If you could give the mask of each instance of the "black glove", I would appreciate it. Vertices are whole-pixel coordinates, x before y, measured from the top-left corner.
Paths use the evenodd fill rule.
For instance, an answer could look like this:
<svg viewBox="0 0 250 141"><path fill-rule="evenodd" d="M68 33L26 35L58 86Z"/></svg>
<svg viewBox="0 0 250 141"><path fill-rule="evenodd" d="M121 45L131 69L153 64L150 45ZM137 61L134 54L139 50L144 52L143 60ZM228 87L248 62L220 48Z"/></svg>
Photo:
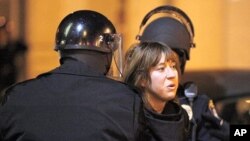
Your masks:
<svg viewBox="0 0 250 141"><path fill-rule="evenodd" d="M209 113L210 111L209 112L202 114L202 117L206 123L205 124L206 127L211 135L221 140L222 141L229 141L230 132L230 128L229 124L225 121L221 119L216 117L211 113Z"/></svg>

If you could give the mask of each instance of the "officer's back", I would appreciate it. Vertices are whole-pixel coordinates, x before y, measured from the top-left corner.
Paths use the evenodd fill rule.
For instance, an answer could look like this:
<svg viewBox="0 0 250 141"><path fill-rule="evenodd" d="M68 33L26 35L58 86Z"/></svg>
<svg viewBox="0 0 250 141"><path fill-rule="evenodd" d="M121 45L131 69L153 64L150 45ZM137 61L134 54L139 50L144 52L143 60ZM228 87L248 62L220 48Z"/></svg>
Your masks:
<svg viewBox="0 0 250 141"><path fill-rule="evenodd" d="M56 36L56 49L60 55L60 66L49 72L39 75L37 78L23 82L9 88L4 95L0 111L0 140L14 140L25 141L29 140L44 141L75 141L90 140L99 141L133 140L134 136L134 121L138 108L139 97L124 84L105 77L105 75L109 69L112 57L112 53L115 49L115 41L111 38L115 36L116 31L111 22L102 15L94 11L82 10L73 13L65 17L59 25Z"/></svg>

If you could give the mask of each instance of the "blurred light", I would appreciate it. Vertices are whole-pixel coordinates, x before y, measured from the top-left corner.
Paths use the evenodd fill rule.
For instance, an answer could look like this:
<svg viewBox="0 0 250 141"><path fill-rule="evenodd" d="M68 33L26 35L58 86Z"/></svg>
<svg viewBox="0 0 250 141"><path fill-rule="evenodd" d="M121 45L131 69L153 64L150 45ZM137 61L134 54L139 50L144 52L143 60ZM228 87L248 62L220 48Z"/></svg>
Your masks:
<svg viewBox="0 0 250 141"><path fill-rule="evenodd" d="M247 103L250 104L250 99L248 99L244 101Z"/></svg>

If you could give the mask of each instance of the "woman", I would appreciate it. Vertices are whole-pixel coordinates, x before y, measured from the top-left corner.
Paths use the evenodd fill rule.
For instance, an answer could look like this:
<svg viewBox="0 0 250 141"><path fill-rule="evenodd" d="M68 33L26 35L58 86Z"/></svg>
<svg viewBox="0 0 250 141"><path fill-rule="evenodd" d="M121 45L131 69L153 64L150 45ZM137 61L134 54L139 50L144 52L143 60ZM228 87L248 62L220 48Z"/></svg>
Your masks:
<svg viewBox="0 0 250 141"><path fill-rule="evenodd" d="M179 64L178 58L174 52L167 46L163 44L156 42L143 42L136 44L130 48L126 54L125 59L124 81L129 85L133 87L138 90L141 95L143 102L143 111L145 116L142 118L140 118L140 123L143 123L143 125L140 129L141 138L145 138L151 135L160 140L166 140L177 141L186 140L189 126L188 118L187 114L176 101L176 94L179 82L178 78L179 74L178 66ZM155 117L164 120L159 124L167 124L163 127L167 130L158 129L155 123L158 122Z"/></svg>

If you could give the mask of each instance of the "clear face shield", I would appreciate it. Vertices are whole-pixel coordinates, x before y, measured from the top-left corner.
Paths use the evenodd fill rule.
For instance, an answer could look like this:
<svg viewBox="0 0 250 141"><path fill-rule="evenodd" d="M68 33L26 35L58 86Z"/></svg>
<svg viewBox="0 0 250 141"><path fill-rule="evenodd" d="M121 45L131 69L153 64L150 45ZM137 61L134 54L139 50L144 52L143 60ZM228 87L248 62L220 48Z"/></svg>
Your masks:
<svg viewBox="0 0 250 141"><path fill-rule="evenodd" d="M112 42L109 42L109 45L112 50L112 57L113 55L111 65L109 72L107 73L107 77L120 81L121 81L123 74L122 76L123 70L123 64L124 66L123 60L124 62L123 55L123 48L122 43L123 45L122 39L122 35L120 34L112 34L111 37Z"/></svg>

